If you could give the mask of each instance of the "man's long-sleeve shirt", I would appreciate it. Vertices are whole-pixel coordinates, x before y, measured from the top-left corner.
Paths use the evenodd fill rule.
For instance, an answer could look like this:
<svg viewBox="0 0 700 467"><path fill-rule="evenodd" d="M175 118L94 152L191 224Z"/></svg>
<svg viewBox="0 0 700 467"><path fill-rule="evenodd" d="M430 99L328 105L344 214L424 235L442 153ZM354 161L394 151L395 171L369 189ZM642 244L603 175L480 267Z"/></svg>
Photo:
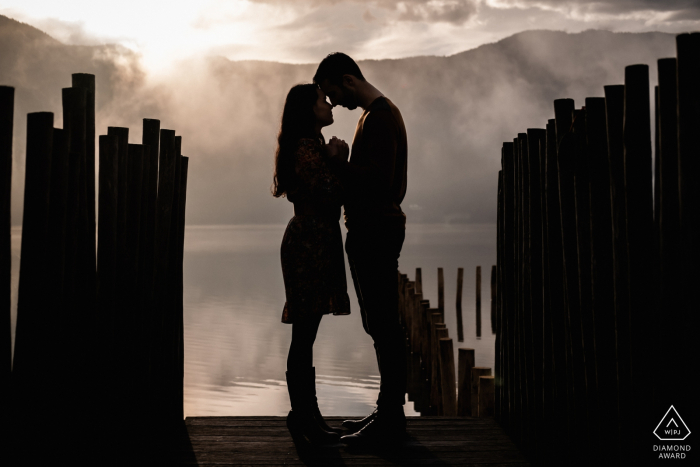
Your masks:
<svg viewBox="0 0 700 467"><path fill-rule="evenodd" d="M405 226L406 218L400 206L406 192L407 182L407 139L405 126L399 110L388 98L381 96L374 100L365 110L358 122L353 140L350 160L341 166L348 189L345 207L345 224L348 229L364 226Z"/></svg>

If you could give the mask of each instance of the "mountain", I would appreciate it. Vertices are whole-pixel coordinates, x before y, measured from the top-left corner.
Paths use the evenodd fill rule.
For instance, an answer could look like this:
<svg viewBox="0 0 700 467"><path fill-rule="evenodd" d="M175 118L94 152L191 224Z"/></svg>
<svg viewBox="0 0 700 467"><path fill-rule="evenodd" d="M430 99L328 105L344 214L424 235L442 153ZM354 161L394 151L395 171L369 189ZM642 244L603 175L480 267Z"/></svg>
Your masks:
<svg viewBox="0 0 700 467"><path fill-rule="evenodd" d="M161 118L162 127L175 129L183 138L183 154L190 156L187 221L192 224L285 223L291 215L291 204L269 195L276 133L286 92L295 83L311 81L316 64L297 65L259 61L232 61L216 56L183 58L165 78L151 78L140 68L138 55L120 46L68 46L29 26L0 15L0 84L16 85L13 224L20 224L26 112L44 110L56 112L56 126L61 126L60 88L70 86L70 73L84 72L97 74L97 134L105 134L107 126L130 126L130 142L141 142L141 118ZM365 76L401 109L409 137L409 185L403 206L410 222L454 223L458 222L495 223L497 179L501 144L528 128L542 128L553 115L553 99L572 97L580 107L585 97L603 95L603 85L623 83L625 65L648 63L653 87L656 81L656 59L675 55L675 35L662 33L620 33L592 30L574 34L555 31L528 31L448 57L425 56L391 60L368 60L358 62ZM326 138L335 135L350 142L360 110L334 109L335 124L323 130Z"/></svg>

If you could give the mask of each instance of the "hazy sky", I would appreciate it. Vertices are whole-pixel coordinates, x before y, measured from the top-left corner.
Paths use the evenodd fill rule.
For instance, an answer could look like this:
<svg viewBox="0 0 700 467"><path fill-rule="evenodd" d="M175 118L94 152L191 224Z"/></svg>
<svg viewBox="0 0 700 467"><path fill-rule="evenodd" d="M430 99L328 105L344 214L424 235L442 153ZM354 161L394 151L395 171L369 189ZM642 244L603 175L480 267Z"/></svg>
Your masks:
<svg viewBox="0 0 700 467"><path fill-rule="evenodd" d="M700 0L428 0L208 0L194 1L172 0L124 0L107 2L99 0L3 0L0 13L37 27L67 44L86 44L119 43L141 54L145 69L154 74L168 73L174 61L201 53L221 55L233 60L255 59L297 63L315 63L332 50L343 50L357 59L396 58L419 55L449 55L529 29L549 29L576 32L592 28L632 32L651 31L680 32L700 29Z"/></svg>

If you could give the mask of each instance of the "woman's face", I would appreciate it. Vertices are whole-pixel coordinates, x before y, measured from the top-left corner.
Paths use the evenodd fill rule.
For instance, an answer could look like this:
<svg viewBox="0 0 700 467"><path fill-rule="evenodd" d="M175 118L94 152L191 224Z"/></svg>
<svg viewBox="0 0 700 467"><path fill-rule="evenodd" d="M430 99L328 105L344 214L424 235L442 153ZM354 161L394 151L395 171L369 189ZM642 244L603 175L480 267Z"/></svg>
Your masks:
<svg viewBox="0 0 700 467"><path fill-rule="evenodd" d="M332 105L327 102L325 93L317 88L318 98L314 106L314 113L316 117L317 128L321 128L333 124Z"/></svg>

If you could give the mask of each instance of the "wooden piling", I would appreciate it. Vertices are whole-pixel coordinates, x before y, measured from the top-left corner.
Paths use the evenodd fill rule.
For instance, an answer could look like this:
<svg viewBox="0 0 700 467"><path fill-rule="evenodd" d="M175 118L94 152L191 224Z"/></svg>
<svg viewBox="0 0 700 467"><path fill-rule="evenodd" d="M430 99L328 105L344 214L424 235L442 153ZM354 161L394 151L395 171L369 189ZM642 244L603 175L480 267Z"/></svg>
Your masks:
<svg viewBox="0 0 700 467"><path fill-rule="evenodd" d="M500 374L498 381L502 383L500 419L507 431L512 433L513 427L513 389L514 379L512 375L513 369L513 336L512 332L513 310L515 300L514 277L515 258L514 253L514 229L515 175L513 143L505 142L502 147L503 169L503 253L502 260L503 280L501 288L503 295L503 306L500 310L499 327L498 331L501 337L501 355L502 363L499 368ZM466 384L471 385L471 371L466 376ZM468 401L470 412L471 410L471 400Z"/></svg>
<svg viewBox="0 0 700 467"><path fill-rule="evenodd" d="M457 327L458 335L458 341L463 343L464 339L463 329L462 310L462 296L463 274L463 268L458 268L457 283L456 306Z"/></svg>
<svg viewBox="0 0 700 467"><path fill-rule="evenodd" d="M16 395L26 397L29 404L42 400L32 401L32 396L38 396L37 391L41 389L41 382L46 371L41 344L50 330L45 328L46 306L46 296L43 292L43 287L47 280L48 257L46 253L47 237L47 228L49 216L51 161L53 141L53 113L46 112L28 113L27 120L27 130L25 184L20 271L13 371L13 383L17 389ZM18 402L23 411L33 412L31 405L24 406L23 402Z"/></svg>
<svg viewBox="0 0 700 467"><path fill-rule="evenodd" d="M679 350L676 341L683 341L676 336L677 327L675 323L682 319L680 315L683 305L683 290L682 259L683 253L681 249L682 241L680 219L678 138L677 61L674 57L658 60L658 135L657 139L658 149L656 158L658 171L654 188L658 188L659 201L656 205L656 216L658 224L658 233L660 268L659 302L667 313L674 316L655 324L660 327L658 335L661 341L659 348L669 349L669 355L682 355L682 346ZM659 399L672 400L673 389L659 386L657 390ZM684 370L677 366L674 374L683 374Z"/></svg>
<svg viewBox="0 0 700 467"><path fill-rule="evenodd" d="M471 373L472 369L475 365L475 358L474 349L464 348L458 348L458 393L457 416L472 416L471 409Z"/></svg>
<svg viewBox="0 0 700 467"><path fill-rule="evenodd" d="M183 282L184 266L184 251L186 216L186 198L188 174L189 162L189 158L183 156L181 159L179 200L178 207L178 217L180 221L177 250L179 253L176 266L177 272L177 282L175 287L176 305L175 313L178 326L177 330L178 346L174 390L175 388L175 411L174 416L176 420L184 420L184 316L184 305L183 300L184 286Z"/></svg>
<svg viewBox="0 0 700 467"><path fill-rule="evenodd" d="M154 278L155 252L155 238L156 210L158 183L158 164L160 129L160 121L156 119L143 119L143 132L142 143L147 150L144 155L145 164L148 168L143 189L142 190L142 198L145 198L143 208L146 213L145 227L142 231L144 237L143 248L143 271L146 276L144 280L149 284L148 291L152 290L152 286ZM144 300L149 300L153 297L144 297Z"/></svg>
<svg viewBox="0 0 700 467"><path fill-rule="evenodd" d="M440 370L442 390L442 400L443 414L446 416L456 416L457 410L455 372L453 345L451 338L442 338L439 340L440 356Z"/></svg>
<svg viewBox="0 0 700 467"><path fill-rule="evenodd" d="M0 339L7 366L3 373L0 394L4 401L3 410L7 410L8 406L12 363L11 334L11 218L11 186L12 164L12 146L14 103L14 87L0 86L0 171L2 175L0 179L0 312L3 322Z"/></svg>
<svg viewBox="0 0 700 467"><path fill-rule="evenodd" d="M72 87L85 89L85 185L87 194L86 201L86 207L88 216L87 225L88 232L92 234L87 235L88 243L85 248L88 255L87 261L92 261L93 268L96 262L95 254L96 250L95 229L96 231L95 194L95 153L96 155L95 144L96 131L95 124L95 78L94 74L78 73L72 74Z"/></svg>
<svg viewBox="0 0 700 467"><path fill-rule="evenodd" d="M116 264L117 272L117 288L120 289L124 288L123 282L127 276L125 263L127 254L126 250L127 212L128 180L128 139L129 129L121 127L108 127L108 136L113 136L117 139L118 155L117 193L118 197L117 204L117 229L116 233L117 243L117 260Z"/></svg>
<svg viewBox="0 0 700 467"><path fill-rule="evenodd" d="M439 337L439 333L438 326L441 322L441 313L436 309L430 309L433 311L429 315L429 330L431 346L429 362L430 370L430 402L431 412L436 415L440 415L443 411L442 404L442 392L440 374L440 366L441 362L440 358Z"/></svg>
<svg viewBox="0 0 700 467"><path fill-rule="evenodd" d="M487 367L479 367L473 366L471 373L471 412L472 416L478 416L479 404L479 380L481 376L492 376L491 372L491 368Z"/></svg>
<svg viewBox="0 0 700 467"><path fill-rule="evenodd" d="M152 386L155 393L162 396L157 407L155 416L163 423L172 422L172 413L167 412L173 403L168 390L172 374L172 364L170 348L170 320L167 296L170 276L168 261L170 257L169 250L175 246L170 244L173 201L175 191L176 161L175 130L160 129L160 140L159 171L155 239L155 280L154 284L155 310L152 317L152 323L149 327L154 334L151 340L151 350Z"/></svg>
<svg viewBox="0 0 700 467"><path fill-rule="evenodd" d="M491 326L492 334L496 334L497 307L498 305L497 299L498 295L497 286L497 266L493 264L491 271L490 291L491 293L490 309L491 321Z"/></svg>
<svg viewBox="0 0 700 467"><path fill-rule="evenodd" d="M65 306L64 277L66 222L69 169L70 135L66 130L54 128L51 155L51 168L49 194L49 209L46 240L47 270L47 277L51 279L44 285L44 293L47 297L45 304L46 309L42 324L48 331L40 344L50 351L43 356L45 373L43 377L46 382L43 387L46 394L43 402L51 414L60 412L65 396L63 389L66 385L65 364L62 340L66 333L64 318L69 310Z"/></svg>
<svg viewBox="0 0 700 467"><path fill-rule="evenodd" d="M129 144L127 156L127 198L126 203L127 217L126 240L126 266L125 270L129 281L127 290L135 299L137 292L137 286L139 259L139 241L142 198L142 181L143 169L144 149L143 145L137 144ZM138 304L134 303L131 309L138 308Z"/></svg>
<svg viewBox="0 0 700 467"><path fill-rule="evenodd" d="M476 334L477 338L481 338L481 266L477 266L476 269Z"/></svg>
<svg viewBox="0 0 700 467"><path fill-rule="evenodd" d="M571 426L575 431L572 439L581 440L585 433L587 402L583 332L580 305L576 221L575 163L579 149L572 126L574 112L572 100L568 99L555 100L555 113L557 137L559 141L557 162L558 164L560 211L562 239L564 290L564 301L567 318L568 340L568 351L571 357L571 364L568 368L570 388L572 392L568 400L573 404L569 409L573 419ZM561 135L561 131L568 123L569 131Z"/></svg>
<svg viewBox="0 0 700 467"><path fill-rule="evenodd" d="M627 243L628 247L630 308L629 319L631 333L631 364L629 368L637 399L631 402L630 415L639 417L641 413L631 407L638 407L651 397L648 384L643 384L646 358L644 348L653 339L650 328L652 324L647 313L632 312L632 310L642 310L655 300L646 267L650 264L652 247L653 205L650 116L649 87L649 71L647 65L633 65L625 68L625 111L623 135L624 141L624 158L627 213ZM640 422L645 418L637 418Z"/></svg>
<svg viewBox="0 0 700 467"><path fill-rule="evenodd" d="M415 277L415 281L416 293L422 294L423 293L422 288L422 273L421 268L416 268Z"/></svg>
<svg viewBox="0 0 700 467"><path fill-rule="evenodd" d="M700 263L700 247L697 241L697 233L700 229L700 192L694 175L700 171L700 164L697 155L700 151L700 141L697 136L697 130L700 126L700 116L698 112L700 105L700 90L697 83L700 82L700 33L696 32L691 34L681 34L676 37L677 61L678 131L678 139L680 210L681 246L683 253L681 272L683 279L681 286L682 292L679 301L686 304L694 302L694 285L700 282L698 267ZM692 406L694 399L692 375L697 373L697 363L693 363L692 367L688 367L688 362L676 360L676 368L683 368L678 374L677 387L683 388L678 395L674 393L674 400L682 401L687 406ZM693 353L695 338L691 327L679 324L675 327L674 346L669 350L678 355L689 355ZM681 324L684 319L679 317L676 322ZM669 403L670 399L663 401Z"/></svg>
<svg viewBox="0 0 700 467"><path fill-rule="evenodd" d="M591 289L593 313L595 317L595 338L596 352L598 356L616 355L616 332L613 275L612 215L610 197L610 172L608 166L608 152L605 108L606 103L604 98L586 98L586 109L587 155L589 161L590 173L591 277ZM599 420L604 421L605 426L619 426L617 400L618 396L617 369L616 358L598 358L596 362L598 384ZM609 459L616 459L619 442L616 428L600 439L602 448Z"/></svg>
<svg viewBox="0 0 700 467"><path fill-rule="evenodd" d="M444 279L443 268L438 268L438 308L441 314L441 322L444 322L445 313L444 308Z"/></svg>
<svg viewBox="0 0 700 467"><path fill-rule="evenodd" d="M479 407L477 416L482 418L485 417L492 417L494 414L494 376L479 376L479 382L478 407Z"/></svg>

